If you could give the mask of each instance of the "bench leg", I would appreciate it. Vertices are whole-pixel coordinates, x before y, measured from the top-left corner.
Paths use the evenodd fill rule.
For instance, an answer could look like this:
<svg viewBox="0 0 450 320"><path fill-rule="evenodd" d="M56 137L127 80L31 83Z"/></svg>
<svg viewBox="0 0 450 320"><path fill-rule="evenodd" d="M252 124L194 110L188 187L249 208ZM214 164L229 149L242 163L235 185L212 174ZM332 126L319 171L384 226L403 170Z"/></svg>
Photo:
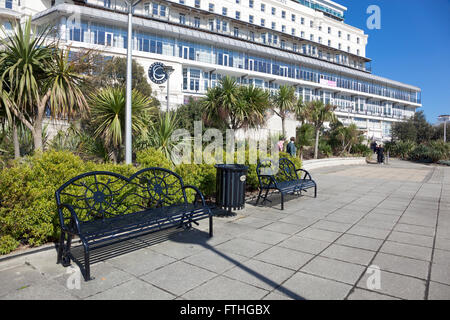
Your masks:
<svg viewBox="0 0 450 320"><path fill-rule="evenodd" d="M60 247L58 250L58 259L62 264L63 267L67 267L70 266L71 262L70 253L70 249L73 236L71 234L67 234L67 240L65 245L64 242L66 233L61 234L60 243ZM60 258L59 254L61 254Z"/></svg>
<svg viewBox="0 0 450 320"><path fill-rule="evenodd" d="M317 198L317 186L315 186L315 198Z"/></svg>
<svg viewBox="0 0 450 320"><path fill-rule="evenodd" d="M83 243L84 248L84 252L85 276L85 281L87 281L91 280L90 273L90 260L89 247L87 244Z"/></svg>
<svg viewBox="0 0 450 320"><path fill-rule="evenodd" d="M212 237L213 237L213 218L211 215L209 218L209 236Z"/></svg>
<svg viewBox="0 0 450 320"><path fill-rule="evenodd" d="M257 200L255 204L256 205L258 205L259 201L261 197L262 192L262 188L260 188L260 189Z"/></svg>
<svg viewBox="0 0 450 320"><path fill-rule="evenodd" d="M64 248L65 232L61 231L61 233L59 242L58 251L57 260L57 264L59 264L61 263L63 254Z"/></svg>
<svg viewBox="0 0 450 320"><path fill-rule="evenodd" d="M281 210L284 210L284 196L282 192L280 193L281 197Z"/></svg>

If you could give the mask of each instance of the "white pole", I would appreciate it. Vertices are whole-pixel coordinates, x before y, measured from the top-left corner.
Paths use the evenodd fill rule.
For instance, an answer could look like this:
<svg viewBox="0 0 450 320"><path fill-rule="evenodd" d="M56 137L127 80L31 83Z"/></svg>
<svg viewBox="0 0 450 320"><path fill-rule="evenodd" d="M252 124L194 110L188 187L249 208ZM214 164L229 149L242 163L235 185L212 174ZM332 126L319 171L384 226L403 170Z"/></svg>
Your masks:
<svg viewBox="0 0 450 320"><path fill-rule="evenodd" d="M170 87L170 74L168 74L167 79L167 110L165 111L169 112L169 104L170 90L169 85Z"/></svg>
<svg viewBox="0 0 450 320"><path fill-rule="evenodd" d="M132 4L128 1L128 35L127 58L127 70L126 93L126 108L125 131L125 160L126 164L132 164L132 105L131 101L132 93L132 45L133 41L132 30Z"/></svg>

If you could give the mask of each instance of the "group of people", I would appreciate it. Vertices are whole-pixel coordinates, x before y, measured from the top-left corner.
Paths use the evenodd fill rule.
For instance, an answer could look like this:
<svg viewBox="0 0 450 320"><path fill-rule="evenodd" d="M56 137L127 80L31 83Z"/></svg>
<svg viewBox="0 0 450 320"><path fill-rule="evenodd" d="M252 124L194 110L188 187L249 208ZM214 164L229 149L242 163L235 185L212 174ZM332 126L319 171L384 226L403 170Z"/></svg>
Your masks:
<svg viewBox="0 0 450 320"><path fill-rule="evenodd" d="M295 137L291 137L289 142L286 147L286 152L292 156L292 157L296 157L297 155L297 150L295 144ZM283 153L284 149L285 138L281 137L280 141L278 143L278 150Z"/></svg>
<svg viewBox="0 0 450 320"><path fill-rule="evenodd" d="M377 154L377 163L380 164L384 164L385 160L384 152L384 148L383 144L377 145L377 142L373 141L375 142L372 142L371 147L372 151Z"/></svg>

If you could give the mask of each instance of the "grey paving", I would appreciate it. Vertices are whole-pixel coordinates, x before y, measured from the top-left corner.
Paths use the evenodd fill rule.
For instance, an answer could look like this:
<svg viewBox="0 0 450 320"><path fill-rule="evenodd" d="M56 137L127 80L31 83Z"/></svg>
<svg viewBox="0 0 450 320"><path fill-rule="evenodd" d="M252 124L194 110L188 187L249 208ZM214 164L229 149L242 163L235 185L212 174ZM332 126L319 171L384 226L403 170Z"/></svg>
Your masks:
<svg viewBox="0 0 450 320"><path fill-rule="evenodd" d="M91 300L158 299L178 299L201 300L209 299L250 300L326 299L343 300L450 299L450 167L429 166L394 160L387 166L370 165L351 167L332 167L311 171L320 188L317 200L311 196L291 197L285 204L286 210L280 211L278 194L271 195L272 204L255 207L251 201L233 217L215 217L215 236L209 239L207 220L191 230L175 230L162 235L142 237L98 252L91 267L92 281L84 282L76 265L68 269L56 264L56 251L52 248L46 251L14 257L0 258L0 299L87 299Z"/></svg>

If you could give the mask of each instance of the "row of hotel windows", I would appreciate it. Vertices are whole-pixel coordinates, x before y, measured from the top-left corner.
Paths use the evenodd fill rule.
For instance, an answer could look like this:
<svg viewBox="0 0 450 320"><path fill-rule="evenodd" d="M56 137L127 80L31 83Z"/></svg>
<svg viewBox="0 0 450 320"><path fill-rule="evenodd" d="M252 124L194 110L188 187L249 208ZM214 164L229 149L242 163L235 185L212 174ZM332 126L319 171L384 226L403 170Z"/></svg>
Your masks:
<svg viewBox="0 0 450 320"><path fill-rule="evenodd" d="M242 31L237 27L232 27L226 19L210 18L203 23L201 17L191 17L179 12L177 23L184 25L188 25L195 28L204 28L214 32L232 35L235 37L269 45L296 52L343 65L362 70L370 71L370 66L356 59L350 59L347 55L341 54L332 54L329 52L324 52L313 45L302 45L301 50L298 44L294 42L288 43L284 40L279 38L278 34L266 33L262 33L256 34L251 30ZM144 10L146 15L151 15L155 17L168 19L168 8L164 5L155 2L144 4ZM316 39L314 34L310 34L309 40L315 42ZM360 49L356 49L353 53L360 57L361 54ZM343 45L339 42L336 47L340 50L344 50ZM305 31L300 31L300 37L306 39ZM334 45L331 40L327 40L328 48ZM319 36L317 40L318 44L322 44L323 38ZM351 47L347 45L346 52L352 53ZM290 33L295 36L296 31L293 27ZM285 26L282 26L282 31L287 32ZM262 19L262 25L264 26L266 20ZM274 24L271 29L275 29Z"/></svg>
<svg viewBox="0 0 450 320"><path fill-rule="evenodd" d="M321 72L298 65L290 64L271 59L267 59L210 45L202 45L170 38L156 36L152 34L135 33L134 42L135 50L177 57L188 60L196 61L259 72L295 79L319 83L323 80L331 81L335 86L362 92L370 93L413 102L417 101L416 93L387 87L384 86L337 75L331 73ZM68 40L120 48L125 48L127 41L127 30L119 28L106 26L99 24L82 22L80 27L68 26Z"/></svg>
<svg viewBox="0 0 450 320"><path fill-rule="evenodd" d="M144 13L147 15L157 16L163 18L167 16L167 6L156 2L152 3L148 2L144 4ZM184 13L179 15L179 23L185 24L186 20ZM200 27L200 17L194 17L194 24L196 27ZM222 15L228 16L228 8L222 6ZM215 10L215 4L209 2L209 11L214 12ZM250 14L248 18L248 23L255 23L254 16ZM241 19L241 12L236 10L235 13L235 18L239 20ZM261 27L265 27L266 23L265 19L261 18L260 23ZM291 27L290 34L296 37L296 29ZM105 0L104 5L109 8L111 7L111 1ZM281 14L282 19L286 19L286 11L282 9ZM200 9L200 0L195 0L195 7ZM296 15L291 13L291 21L296 23ZM286 33L287 29L285 25L281 25L281 31ZM305 18L300 17L300 21L301 25L305 25ZM271 22L271 28L275 30L276 28L276 22ZM265 13L265 4L261 3L261 11ZM327 30L328 34L332 35L332 28L328 26ZM339 38L342 38L342 31L339 30L337 34ZM300 36L305 39L305 32L301 30ZM276 8L272 7L272 15L276 15ZM314 28L314 21L310 20L310 28ZM347 33L347 41L351 41L351 35ZM356 43L360 45L360 38L356 36ZM342 44L338 42L338 49L342 51ZM314 42L314 35L310 34L310 40ZM318 42L322 44L322 37L318 36ZM360 55L360 49L357 49L355 54ZM319 25L317 30L322 31L322 26ZM328 40L328 46L332 45L331 40ZM349 53L351 50L350 46L346 46ZM250 8L253 8L253 4L250 2ZM236 0L236 3L239 4L241 0ZM183 4L184 4L184 0L178 0Z"/></svg>

